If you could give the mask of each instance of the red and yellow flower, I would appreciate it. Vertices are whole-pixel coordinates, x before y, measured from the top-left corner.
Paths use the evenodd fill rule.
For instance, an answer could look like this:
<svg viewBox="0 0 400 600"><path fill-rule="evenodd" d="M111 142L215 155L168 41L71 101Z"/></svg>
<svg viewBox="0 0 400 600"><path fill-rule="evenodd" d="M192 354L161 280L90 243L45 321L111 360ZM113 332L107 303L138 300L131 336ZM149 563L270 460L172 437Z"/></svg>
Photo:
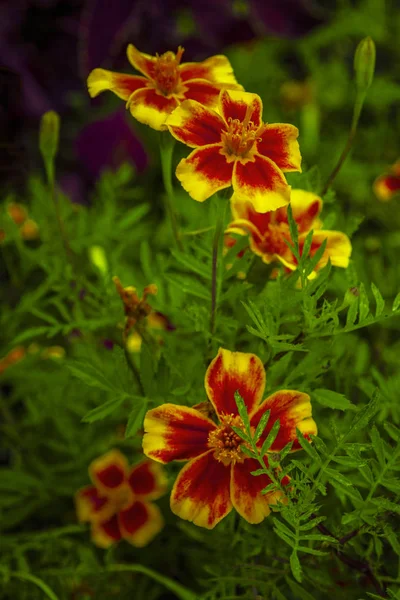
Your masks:
<svg viewBox="0 0 400 600"><path fill-rule="evenodd" d="M229 234L234 233L241 235L250 234L250 247L253 252L262 258L263 262L269 264L277 261L281 262L288 271L296 270L297 260L285 242L291 242L286 206L273 212L262 214L256 213L250 203L241 201L234 195L231 201L233 219L226 231L227 235L227 246L232 246L232 239ZM302 252L307 234L313 229L313 236L310 252L310 256L314 255L326 238L327 242L325 250L315 268L316 272L328 263L329 258L333 266L347 268L352 249L348 236L339 231L322 230L322 223L319 217L323 203L321 199L313 193L298 189L291 191L291 203L292 213L297 225L299 234L299 250Z"/></svg>
<svg viewBox="0 0 400 600"><path fill-rule="evenodd" d="M75 501L78 521L91 523L91 533L93 542L100 547L106 548L123 538L135 546L140 547L147 545L162 529L164 522L159 509L152 501L160 497L167 490L167 481L162 468L157 464L151 461L145 460L129 469L127 460L122 453L114 449L93 461L89 468L89 474L93 484L80 489L75 496Z"/></svg>
<svg viewBox="0 0 400 600"><path fill-rule="evenodd" d="M297 128L288 124L264 124L262 120L262 101L258 95L245 92L223 90L220 94L218 112L205 107L193 100L184 101L166 121L172 136L195 150L185 159L181 160L177 167L176 175L184 188L195 200L202 202L218 191L233 186L234 193L243 200L249 201L257 212L267 212L288 204L290 200L290 187L285 179L284 172L301 171L301 157L297 140L298 134Z"/></svg>
<svg viewBox="0 0 400 600"><path fill-rule="evenodd" d="M389 169L389 172L385 174L378 177L375 181L373 185L374 192L378 199L383 202L387 202L391 200L394 196L400 194L400 159Z"/></svg>
<svg viewBox="0 0 400 600"><path fill-rule="evenodd" d="M248 523L260 523L270 512L270 505L284 500L284 495L279 489L263 495L259 492L272 482L267 475L254 476L250 473L259 468L258 462L244 453L241 448L243 441L233 430L232 426L244 429L234 398L235 391L239 392L245 402L253 432L266 410L271 411L267 426L258 443L259 448L276 420L280 419L280 430L270 449L274 453L281 451L288 442L293 442L292 451L301 449L296 436L296 426L306 437L317 433L317 427L311 416L311 403L308 395L294 390L284 390L274 393L262 401L265 384L265 371L261 360L253 354L228 351L222 348L206 370L205 385L209 403L203 403L191 408L167 403L148 411L144 422L145 434L143 440L144 454L161 463L168 463L174 460L189 461L183 468L177 478L171 494L171 509L175 514L200 526L211 529L234 508ZM281 484L286 486L290 479L284 476Z"/></svg>
<svg viewBox="0 0 400 600"><path fill-rule="evenodd" d="M90 96L94 97L106 90L110 90L126 102L126 106L137 120L157 130L166 130L165 120L168 116L183 100L190 99L196 100L207 106L216 106L219 93L222 88L242 89L235 79L232 68L228 59L222 55L213 56L202 62L181 63L184 48L179 47L177 53L169 51L161 55L152 56L138 51L131 43L127 49L128 60L135 69L143 74L143 76L122 74L98 68L93 70L89 75L87 82Z"/></svg>

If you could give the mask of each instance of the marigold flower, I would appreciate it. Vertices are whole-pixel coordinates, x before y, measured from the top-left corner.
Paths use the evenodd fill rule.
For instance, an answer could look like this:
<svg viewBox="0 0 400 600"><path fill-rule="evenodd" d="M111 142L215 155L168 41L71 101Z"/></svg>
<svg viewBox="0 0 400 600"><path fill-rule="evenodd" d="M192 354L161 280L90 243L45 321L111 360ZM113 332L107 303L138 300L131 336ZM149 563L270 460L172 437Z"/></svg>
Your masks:
<svg viewBox="0 0 400 600"><path fill-rule="evenodd" d="M167 481L161 466L147 459L129 469L125 455L114 449L93 461L89 467L89 474L93 484L80 489L75 496L75 501L78 520L82 522L90 522L92 539L94 543L102 548L106 548L123 538L135 546L140 547L147 545L163 527L164 522L158 507L150 501L158 498L167 490Z"/></svg>
<svg viewBox="0 0 400 600"><path fill-rule="evenodd" d="M193 521L196 525L211 529L234 508L249 523L260 523L270 512L270 506L285 499L280 489L263 495L259 492L272 482L267 475L254 476L250 473L259 468L259 463L245 454L240 447L244 441L233 431L232 426L244 429L234 398L235 391L239 392L245 402L253 432L266 410L271 411L267 426L258 443L259 448L276 420L280 419L280 430L270 449L274 453L281 451L288 442L293 441L293 450L302 449L296 437L296 426L306 437L317 433L317 426L311 416L311 405L309 396L299 391L285 390L276 392L262 401L265 384L265 371L261 361L255 354L235 352L220 348L218 353L209 366L205 376L205 387L211 406L216 414L217 423L212 420L203 403L191 408L168 403L148 411L144 421L143 451L147 456L161 463L168 463L174 460L189 461L180 472L173 487L170 502L172 511L182 519ZM281 483L286 486L290 478L284 477Z"/></svg>
<svg viewBox="0 0 400 600"><path fill-rule="evenodd" d="M194 99L207 106L215 106L217 102L219 93L222 88L243 89L235 80L232 68L228 59L222 55L213 56L202 62L181 63L184 48L179 47L177 53L169 51L161 55L152 56L138 51L131 43L127 49L128 60L135 69L144 75L136 76L116 73L106 70L97 68L90 73L87 82L90 96L94 97L106 90L110 90L126 102L126 106L137 120L157 130L166 130L165 121L169 114L185 99Z"/></svg>
<svg viewBox="0 0 400 600"><path fill-rule="evenodd" d="M262 101L258 95L244 92L224 90L220 92L218 113L203 106L198 102L191 100L183 102L166 121L172 135L178 140L195 149L186 159L181 160L176 169L176 175L184 188L195 200L202 202L218 191L232 186L236 195L242 199L249 201L257 212L267 212L290 203L290 188L283 173L291 171L301 171L301 157L297 140L298 128L288 124L263 124L262 119Z"/></svg>
<svg viewBox="0 0 400 600"><path fill-rule="evenodd" d="M377 197L379 201L385 202L389 201L396 195L400 195L400 158L389 170L389 172L385 174L378 177L375 181L373 185L374 192Z"/></svg>
<svg viewBox="0 0 400 600"><path fill-rule="evenodd" d="M289 272L297 268L297 260L285 242L291 242L286 206L273 212L262 214L256 213L250 203L241 202L234 195L231 202L233 219L226 231L228 236L228 244L232 246L232 238L228 235L233 232L241 235L250 234L250 247L253 252L262 258L263 262L269 264L273 262L280 261ZM338 231L323 230L319 217L323 203L321 199L313 193L298 189L294 189L291 193L291 203L292 213L297 225L299 234L299 248L302 253L305 240L309 231L314 230L310 253L312 257L327 238L327 244L322 257L315 267L314 273L326 265L329 259L334 266L347 268L352 249L351 243L347 235Z"/></svg>

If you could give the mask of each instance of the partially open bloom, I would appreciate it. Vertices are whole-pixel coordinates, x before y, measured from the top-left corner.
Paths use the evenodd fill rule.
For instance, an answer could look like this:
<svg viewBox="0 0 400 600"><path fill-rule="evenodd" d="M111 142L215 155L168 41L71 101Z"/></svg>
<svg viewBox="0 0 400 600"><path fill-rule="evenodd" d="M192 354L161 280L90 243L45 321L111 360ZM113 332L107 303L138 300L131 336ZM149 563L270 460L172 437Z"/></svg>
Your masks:
<svg viewBox="0 0 400 600"><path fill-rule="evenodd" d="M232 186L236 195L242 200L247 200L257 212L267 212L288 204L290 200L290 188L285 179L284 172L301 171L301 157L297 140L298 132L297 128L288 124L265 124L262 120L262 101L258 95L244 92L223 90L220 94L218 113L203 106L198 102L191 100L183 102L166 121L172 135L178 140L195 149L186 159L181 160L177 167L176 175L184 188L195 200L202 202L218 191Z"/></svg>
<svg viewBox="0 0 400 600"><path fill-rule="evenodd" d="M207 106L216 106L219 93L222 88L243 89L235 80L232 68L227 58L222 55L213 56L202 62L181 63L184 48L179 47L177 53L169 51L161 55L152 56L138 51L131 43L127 49L128 60L137 71L141 72L144 76L121 74L98 68L93 70L89 75L87 83L90 96L94 97L106 90L110 90L126 102L126 106L137 120L157 130L166 130L165 120L168 116L183 100L194 99Z"/></svg>
<svg viewBox="0 0 400 600"><path fill-rule="evenodd" d="M232 426L244 429L234 398L235 390L241 395L247 408L253 433L262 416L267 410L271 411L267 427L256 445L261 446L276 420L280 419L280 430L270 449L274 453L281 451L288 442L293 442L292 451L301 449L295 433L297 427L306 437L317 432L317 427L311 416L311 403L308 395L294 390L284 390L276 392L262 401L265 384L265 371L261 360L254 354L229 351L221 348L207 369L205 380L205 386L210 404L203 402L193 408L167 403L148 411L144 422L145 434L143 440L144 454L161 463L168 463L174 460L189 461L183 468L177 478L171 494L171 509L175 514L200 526L211 529L234 508L249 523L260 523L270 512L269 506L285 499L281 490L272 491L264 495L259 492L272 482L267 475L254 476L250 473L259 468L259 463L245 454L241 448L243 441L233 430ZM281 484L286 486L290 478L283 477Z"/></svg>
<svg viewBox="0 0 400 600"><path fill-rule="evenodd" d="M400 195L400 158L389 170L386 174L379 176L375 181L373 185L374 192L377 197L380 201L385 202L389 201L396 195Z"/></svg>
<svg viewBox="0 0 400 600"><path fill-rule="evenodd" d="M278 261L282 263L289 272L297 268L297 260L285 242L291 242L286 206L273 212L262 214L256 213L250 203L240 201L234 195L231 202L233 219L227 230L227 234L234 233L242 235L249 234L250 238L250 248L256 254L267 264ZM328 263L329 258L332 265L345 268L348 266L352 248L348 236L339 231L323 230L319 215L322 209L322 200L314 194L300 189L294 189L291 194L291 203L292 213L297 225L299 234L299 250L302 252L307 235L312 229L314 232L310 252L310 257L314 255L326 238L327 242L325 250L315 268L316 272ZM232 239L228 236L227 244L232 246Z"/></svg>
<svg viewBox="0 0 400 600"><path fill-rule="evenodd" d="M157 287L154 283L149 285L144 288L142 299L138 296L137 291L133 286L123 287L118 277L114 276L113 280L124 305L125 319L125 324L123 334L123 338L129 351L134 352L140 351L142 340L142 334L147 328L168 330L175 329L169 321L167 317L160 312L154 310L147 301L148 295L153 295L157 294Z"/></svg>
<svg viewBox="0 0 400 600"><path fill-rule="evenodd" d="M106 548L123 538L135 546L140 547L147 545L163 527L163 519L159 509L152 501L158 498L167 490L167 480L161 467L151 461L145 460L129 469L125 455L114 449L93 461L89 467L89 474L93 484L80 489L75 496L75 501L78 520L82 522L90 522L93 543L101 547Z"/></svg>

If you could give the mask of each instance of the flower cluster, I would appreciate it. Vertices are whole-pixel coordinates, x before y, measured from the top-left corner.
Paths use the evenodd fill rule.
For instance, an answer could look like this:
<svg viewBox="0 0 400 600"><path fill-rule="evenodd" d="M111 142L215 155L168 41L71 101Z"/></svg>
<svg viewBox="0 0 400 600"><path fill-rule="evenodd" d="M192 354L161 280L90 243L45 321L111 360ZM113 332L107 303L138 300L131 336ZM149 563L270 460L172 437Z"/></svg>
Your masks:
<svg viewBox="0 0 400 600"><path fill-rule="evenodd" d="M114 449L93 461L89 467L89 474L93 484L80 489L77 493L75 499L78 520L82 522L89 522L91 526L91 533L93 542L100 547L106 548L123 538L135 546L141 547L149 543L162 528L164 522L159 508L151 501L159 498L167 490L167 481L161 467L152 461L145 460L129 469L125 455Z"/></svg>
<svg viewBox="0 0 400 600"><path fill-rule="evenodd" d="M39 228L36 222L29 217L27 209L21 204L16 202L12 202L8 204L6 211L9 218L14 222L18 229L19 234L22 239L28 241L39 239ZM6 229L0 228L0 243L3 243L8 237Z"/></svg>

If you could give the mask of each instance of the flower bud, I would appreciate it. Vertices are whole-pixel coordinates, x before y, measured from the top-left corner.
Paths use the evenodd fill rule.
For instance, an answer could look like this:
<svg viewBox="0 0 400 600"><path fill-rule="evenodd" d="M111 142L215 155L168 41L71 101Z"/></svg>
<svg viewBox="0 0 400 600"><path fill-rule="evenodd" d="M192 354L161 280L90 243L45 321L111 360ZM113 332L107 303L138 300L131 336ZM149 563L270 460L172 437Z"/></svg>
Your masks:
<svg viewBox="0 0 400 600"><path fill-rule="evenodd" d="M373 79L375 67L376 51L375 44L371 37L369 36L360 41L357 47L354 58L354 67L356 78L356 84L358 89L363 92L367 91L371 84Z"/></svg>
<svg viewBox="0 0 400 600"><path fill-rule="evenodd" d="M95 245L89 248L89 257L91 262L100 270L103 275L106 275L108 271L108 263L106 255L104 250L101 246Z"/></svg>
<svg viewBox="0 0 400 600"><path fill-rule="evenodd" d="M40 125L39 140L39 147L45 163L53 162L58 149L59 139L60 117L55 111L47 111L42 117Z"/></svg>

